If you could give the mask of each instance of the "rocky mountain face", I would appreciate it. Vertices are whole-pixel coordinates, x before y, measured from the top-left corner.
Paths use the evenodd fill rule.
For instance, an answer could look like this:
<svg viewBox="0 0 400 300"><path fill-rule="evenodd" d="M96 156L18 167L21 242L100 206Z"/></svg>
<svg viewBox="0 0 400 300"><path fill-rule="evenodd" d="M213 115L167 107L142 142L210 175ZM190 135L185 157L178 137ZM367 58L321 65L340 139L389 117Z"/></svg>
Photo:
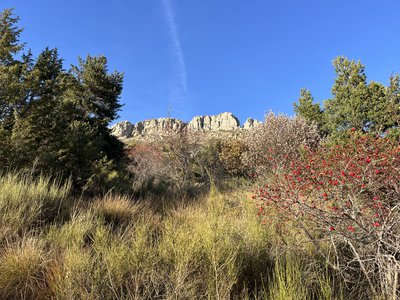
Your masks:
<svg viewBox="0 0 400 300"><path fill-rule="evenodd" d="M240 123L238 119L231 113L225 112L227 113L222 113L217 115L211 116L196 116L187 124L188 130L198 132L203 132L223 130L228 131L232 130L236 130L240 128Z"/></svg>
<svg viewBox="0 0 400 300"><path fill-rule="evenodd" d="M251 118L248 118L243 125L243 129L251 129L259 126L263 123L262 122Z"/></svg>
<svg viewBox="0 0 400 300"><path fill-rule="evenodd" d="M143 138L162 135L168 133L168 131L176 132L185 129L194 133L202 133L224 131L230 131L247 130L259 126L262 122L249 118L248 118L242 127L239 120L230 111L216 115L210 116L197 116L187 123L175 118L166 118L150 119L133 124L128 121L124 121L117 123L111 127L112 134L121 139L136 138Z"/></svg>

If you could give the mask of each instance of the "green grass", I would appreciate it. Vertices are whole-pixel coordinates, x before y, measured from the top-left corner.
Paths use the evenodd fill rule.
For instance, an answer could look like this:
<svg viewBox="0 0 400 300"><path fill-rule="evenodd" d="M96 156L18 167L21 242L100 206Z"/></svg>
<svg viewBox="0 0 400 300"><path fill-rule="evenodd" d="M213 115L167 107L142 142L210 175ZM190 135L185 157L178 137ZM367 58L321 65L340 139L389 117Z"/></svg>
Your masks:
<svg viewBox="0 0 400 300"><path fill-rule="evenodd" d="M19 174L11 174L0 177L0 195L1 211L5 217L0 223L2 238L0 242L0 299L259 299L317 299L336 299L331 278L324 273L324 264L307 248L293 254L288 247L284 247L273 226L263 225L256 213L254 205L249 203L248 195L239 189L221 192L213 188L209 196L193 201L178 201L173 205L164 206L163 210L153 209L152 203L136 203L128 196L112 195L86 202L76 201L74 205L69 193L70 183L63 185L42 177L35 179ZM319 265L319 268L310 269L308 265ZM68 203L69 207L61 204Z"/></svg>
<svg viewBox="0 0 400 300"><path fill-rule="evenodd" d="M63 204L66 200L71 188L71 183L69 182L62 184L56 180L52 180L42 176L34 179L29 175L21 173L10 173L0 177L0 241L15 234L27 231L33 226L38 227L44 222L53 220L59 214Z"/></svg>

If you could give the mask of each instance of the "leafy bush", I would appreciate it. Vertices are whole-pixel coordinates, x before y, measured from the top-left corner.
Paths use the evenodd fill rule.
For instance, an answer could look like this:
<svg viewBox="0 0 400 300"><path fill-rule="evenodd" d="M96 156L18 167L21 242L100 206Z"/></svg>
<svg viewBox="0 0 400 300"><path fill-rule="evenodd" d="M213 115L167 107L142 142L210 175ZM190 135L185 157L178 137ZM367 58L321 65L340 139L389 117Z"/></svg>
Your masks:
<svg viewBox="0 0 400 300"><path fill-rule="evenodd" d="M154 143L138 142L129 146L127 151L127 155L129 159L128 169L133 175L133 181L132 186L133 192L137 195L142 196L152 191L162 190L168 178L168 172L164 157L159 145Z"/></svg>
<svg viewBox="0 0 400 300"><path fill-rule="evenodd" d="M243 162L250 170L258 175L265 175L276 163L285 164L300 157L300 151L302 147L316 148L320 140L319 130L316 124L309 124L305 119L298 117L289 117L282 115L277 115L270 113L265 116L265 121L263 125L254 129L245 136L245 143L248 150L243 156Z"/></svg>
<svg viewBox="0 0 400 300"><path fill-rule="evenodd" d="M241 140L232 140L228 141L223 141L221 144L221 148L219 154L219 159L221 162L224 169L228 174L233 175L247 175L248 171L247 167L243 163L243 158L248 149L247 145Z"/></svg>
<svg viewBox="0 0 400 300"><path fill-rule="evenodd" d="M371 292L375 294L381 293L387 296L395 295L398 283L398 272L400 265L400 209L399 205L400 193L400 145L391 139L362 134L352 133L348 143L321 147L315 150L307 149L302 158L293 161L284 169L274 168L274 175L255 197L260 201L259 214L279 218L279 222L286 220L295 222L319 249L323 248L323 241L329 239L336 256L332 262L326 257L333 267L342 273L346 281L356 284L361 273Z"/></svg>

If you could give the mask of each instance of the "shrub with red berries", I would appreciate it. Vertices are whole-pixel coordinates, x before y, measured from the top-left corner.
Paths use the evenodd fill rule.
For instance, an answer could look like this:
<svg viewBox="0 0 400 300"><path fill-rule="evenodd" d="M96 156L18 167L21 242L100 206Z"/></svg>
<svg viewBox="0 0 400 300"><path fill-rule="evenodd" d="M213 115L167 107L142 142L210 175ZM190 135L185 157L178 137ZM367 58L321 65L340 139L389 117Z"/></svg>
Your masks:
<svg viewBox="0 0 400 300"><path fill-rule="evenodd" d="M356 261L373 291L373 280L387 282L388 278L393 278L400 268L400 147L397 142L387 138L361 134L351 131L348 142L340 145L323 145L316 149L305 149L302 157L283 168L275 168L271 180L254 196L260 207L259 214L266 218L279 218L280 223L284 220L292 221L306 231L308 237L317 244L329 237L337 252L338 244L345 244L351 254L346 259L336 260L336 267L347 271L350 263ZM381 270L377 273L380 278L376 278L373 270Z"/></svg>

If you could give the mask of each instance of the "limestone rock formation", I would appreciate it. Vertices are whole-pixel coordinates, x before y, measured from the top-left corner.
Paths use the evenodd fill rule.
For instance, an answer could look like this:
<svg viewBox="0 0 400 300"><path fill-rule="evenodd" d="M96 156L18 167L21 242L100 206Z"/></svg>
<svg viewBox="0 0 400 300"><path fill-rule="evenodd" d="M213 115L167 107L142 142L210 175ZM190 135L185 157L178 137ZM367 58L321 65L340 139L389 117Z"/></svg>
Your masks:
<svg viewBox="0 0 400 300"><path fill-rule="evenodd" d="M122 121L118 123L117 123L111 127L111 133L117 137L124 138L128 138L132 137L132 132L135 125L134 125L128 121Z"/></svg>
<svg viewBox="0 0 400 300"><path fill-rule="evenodd" d="M259 121L251 118L248 118L243 125L243 129L252 129L256 127L257 127L263 123Z"/></svg>
<svg viewBox="0 0 400 300"><path fill-rule="evenodd" d="M228 133L238 133L241 128L239 120L230 112L226 112L217 115L207 116L197 116L187 123L175 118L166 118L150 119L133 124L127 121L120 122L111 127L112 134L121 139L137 138L150 139L156 139L160 136L166 135L169 131L176 132L185 129L193 133L210 133L220 135ZM244 124L242 129L251 129L262 124L261 122L250 118L248 118Z"/></svg>
<svg viewBox="0 0 400 300"><path fill-rule="evenodd" d="M149 135L165 134L169 131L173 131L176 132L182 129L186 126L186 123L178 119L172 118L160 118L156 119L151 119L136 123L133 128L131 136L134 137Z"/></svg>
<svg viewBox="0 0 400 300"><path fill-rule="evenodd" d="M188 124L188 130L198 132L218 131L221 130L228 131L235 130L240 128L240 122L232 113L226 112L217 115L211 116L197 116L192 119Z"/></svg>

